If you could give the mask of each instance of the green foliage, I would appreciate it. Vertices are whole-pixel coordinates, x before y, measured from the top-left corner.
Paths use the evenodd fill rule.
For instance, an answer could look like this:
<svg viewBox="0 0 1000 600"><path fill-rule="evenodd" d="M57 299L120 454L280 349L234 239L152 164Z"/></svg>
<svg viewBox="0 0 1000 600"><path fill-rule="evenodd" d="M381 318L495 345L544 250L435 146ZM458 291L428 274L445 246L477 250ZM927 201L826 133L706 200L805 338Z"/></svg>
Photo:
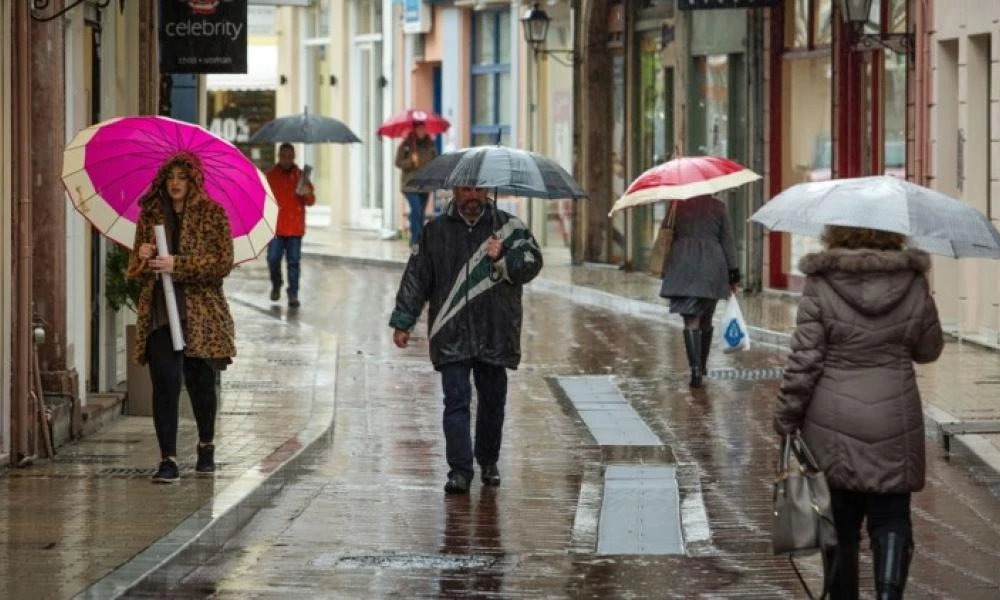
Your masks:
<svg viewBox="0 0 1000 600"><path fill-rule="evenodd" d="M141 285L139 281L126 279L125 275L130 259L130 250L116 243L112 243L107 251L105 268L106 266L105 295L111 308L117 311L124 307L136 312Z"/></svg>

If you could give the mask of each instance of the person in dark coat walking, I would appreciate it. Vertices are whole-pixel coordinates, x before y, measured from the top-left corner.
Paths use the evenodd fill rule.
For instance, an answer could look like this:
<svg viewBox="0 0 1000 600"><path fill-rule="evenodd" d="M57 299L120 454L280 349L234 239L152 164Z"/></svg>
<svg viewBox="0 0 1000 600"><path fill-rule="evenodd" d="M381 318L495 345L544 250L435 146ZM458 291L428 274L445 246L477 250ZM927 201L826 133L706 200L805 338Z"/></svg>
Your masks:
<svg viewBox="0 0 1000 600"><path fill-rule="evenodd" d="M731 223L727 206L719 199L705 195L682 201L676 201L675 230L673 243L665 263L660 296L670 300L670 312L682 315L684 322L684 339L691 376L690 387L703 386L702 378L706 370L713 332L712 319L718 300L726 298L737 289L741 276L738 265Z"/></svg>
<svg viewBox="0 0 1000 600"><path fill-rule="evenodd" d="M874 555L875 582L878 600L902 598L913 548L910 512L911 495L925 485L925 448L923 410L913 364L932 362L940 356L945 340L926 274L931 262L926 252L903 248L904 235L849 227L828 227L825 237L826 251L805 256L799 265L806 278L775 414L775 430L782 436L799 431L824 472L831 490L831 501L838 542L836 569L832 576L831 599L857 599L860 526L865 519Z"/></svg>
<svg viewBox="0 0 1000 600"><path fill-rule="evenodd" d="M390 320L395 345L404 349L425 303L429 303L428 337L432 364L441 374L444 397L443 427L446 440L446 455L450 470L445 488L446 493L467 493L472 479L474 457L480 466L483 485L497 486L500 482L498 462L507 390L507 369L517 369L521 358L522 287L538 274L543 266L541 250L531 232L513 215L496 209L483 188L455 187L453 200L441 215L427 225L417 248L406 265ZM475 383L478 401L475 442L471 439L470 413L471 395L470 372Z"/></svg>

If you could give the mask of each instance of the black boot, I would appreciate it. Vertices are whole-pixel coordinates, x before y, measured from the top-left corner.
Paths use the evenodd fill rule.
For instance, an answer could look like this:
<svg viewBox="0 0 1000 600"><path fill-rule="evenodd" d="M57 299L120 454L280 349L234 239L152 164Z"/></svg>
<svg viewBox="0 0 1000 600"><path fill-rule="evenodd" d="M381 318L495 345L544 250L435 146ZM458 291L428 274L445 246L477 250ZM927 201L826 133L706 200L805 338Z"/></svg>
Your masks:
<svg viewBox="0 0 1000 600"><path fill-rule="evenodd" d="M713 327L704 327L700 330L702 331L701 364L702 375L707 375L708 372L707 367L707 362L710 352L714 329Z"/></svg>
<svg viewBox="0 0 1000 600"><path fill-rule="evenodd" d="M876 535L872 540L876 594L877 600L895 600L902 599L908 575L909 567L913 551L912 541L909 537L897 532L890 532Z"/></svg>
<svg viewBox="0 0 1000 600"><path fill-rule="evenodd" d="M702 387L702 369L701 365L702 347L702 331L699 329L684 329L684 338L687 355L691 373L690 386L695 388Z"/></svg>
<svg viewBox="0 0 1000 600"><path fill-rule="evenodd" d="M859 596L858 582L859 578L859 549L856 543L852 545L841 543L836 548L825 552L825 564L827 569L833 569L829 574L829 599L834 600L857 600Z"/></svg>

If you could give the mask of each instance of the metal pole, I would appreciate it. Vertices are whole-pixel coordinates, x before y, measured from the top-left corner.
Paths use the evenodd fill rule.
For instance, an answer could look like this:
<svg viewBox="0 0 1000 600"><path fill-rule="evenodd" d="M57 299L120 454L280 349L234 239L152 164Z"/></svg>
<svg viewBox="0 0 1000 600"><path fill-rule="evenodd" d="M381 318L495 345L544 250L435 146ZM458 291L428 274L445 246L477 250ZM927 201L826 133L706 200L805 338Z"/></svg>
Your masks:
<svg viewBox="0 0 1000 600"><path fill-rule="evenodd" d="M31 392L30 365L32 355L32 320L31 316L33 265L31 174L31 60L30 7L28 2L15 2L14 7L14 30L13 51L16 56L14 63L15 145L13 156L17 203L17 262L15 277L17 291L15 337L13 341L14 370L13 379L12 460L17 467L31 462L28 434L35 421L29 410L29 396Z"/></svg>

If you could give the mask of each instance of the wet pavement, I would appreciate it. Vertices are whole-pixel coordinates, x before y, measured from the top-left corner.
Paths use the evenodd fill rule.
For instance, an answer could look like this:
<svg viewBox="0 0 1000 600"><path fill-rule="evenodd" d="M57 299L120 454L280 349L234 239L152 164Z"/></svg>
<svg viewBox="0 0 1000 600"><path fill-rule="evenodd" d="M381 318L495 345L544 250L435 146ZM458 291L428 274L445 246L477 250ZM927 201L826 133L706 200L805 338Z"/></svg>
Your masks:
<svg viewBox="0 0 1000 600"><path fill-rule="evenodd" d="M145 586L130 597L171 596L172 598L798 598L803 595L787 561L770 555L771 481L777 443L769 422L778 380L751 377L754 373L776 374L784 356L763 345L743 354L714 353L709 363L714 376L706 389L694 393L687 386L683 342L676 327L573 303L560 296L529 289L525 297L524 365L511 376L505 440L499 465L504 483L496 489L485 488L476 480L469 496L448 497L441 491L446 476L437 374L429 366L422 322L408 350L394 349L385 323L391 309L400 269L348 263L306 261L297 323L336 335L340 343L334 431L306 455L301 465L269 505L262 508L219 554L190 565L199 567L176 588ZM918 545L907 598L996 598L1000 594L1000 478L959 450L945 461L940 445L928 436L928 489L914 497L914 521ZM699 510L682 511L685 535L708 526L708 537L687 547L685 556L596 555L603 469L609 464L675 465L681 504L701 510L708 523L691 523ZM553 391L553 377L574 375L610 375L634 410L665 445L665 451L599 446L572 405ZM271 312L262 265L245 268L231 295L237 303ZM943 394L952 373L930 372L921 376L924 387ZM871 597L871 557L862 555L862 589ZM815 583L819 572L816 562L805 561L806 574ZM288 319L283 307L274 319Z"/></svg>
<svg viewBox="0 0 1000 600"><path fill-rule="evenodd" d="M0 471L0 598L68 598L80 593L92 598L108 598L202 534L213 524L242 525L251 514L232 514L226 521L220 518L260 489L268 474L290 459L292 448L308 443L306 437L317 425L326 430L332 423L333 384L336 367L336 340L331 335L279 319L233 302L239 357L222 375L222 392L216 429L217 474L213 477L194 476L196 431L188 400L182 396L178 457L182 479L176 486L153 485L150 479L160 458L151 417L122 417L86 439L58 448L55 460L40 460L30 468Z"/></svg>

